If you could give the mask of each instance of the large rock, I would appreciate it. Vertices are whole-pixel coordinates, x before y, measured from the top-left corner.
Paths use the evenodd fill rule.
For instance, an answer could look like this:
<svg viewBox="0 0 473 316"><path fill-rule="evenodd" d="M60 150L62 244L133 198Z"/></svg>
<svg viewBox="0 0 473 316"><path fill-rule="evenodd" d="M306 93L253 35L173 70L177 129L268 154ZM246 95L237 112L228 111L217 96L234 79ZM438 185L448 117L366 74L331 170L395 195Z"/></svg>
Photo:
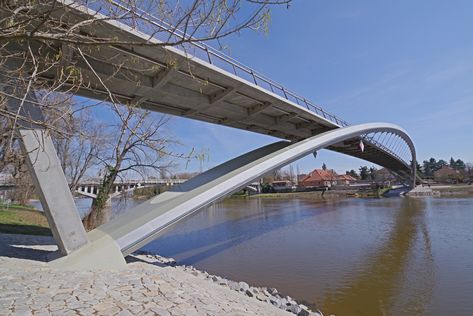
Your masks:
<svg viewBox="0 0 473 316"><path fill-rule="evenodd" d="M298 315L301 310L301 308L297 305L291 305L287 307L286 310L289 311L294 314Z"/></svg>
<svg viewBox="0 0 473 316"><path fill-rule="evenodd" d="M301 308L301 309L297 315L298 316L310 316L310 314L311 314L308 310L304 309Z"/></svg>
<svg viewBox="0 0 473 316"><path fill-rule="evenodd" d="M257 299L261 301L267 301L265 300L269 297L263 292L259 292L256 296Z"/></svg>
<svg viewBox="0 0 473 316"><path fill-rule="evenodd" d="M268 288L268 292L272 295L274 295L278 294L278 290L275 288Z"/></svg>
<svg viewBox="0 0 473 316"><path fill-rule="evenodd" d="M249 285L245 282L240 282L238 283L240 288L239 290L242 292L247 292L245 291L249 290Z"/></svg>
<svg viewBox="0 0 473 316"><path fill-rule="evenodd" d="M282 303L280 299L274 296L270 296L270 298L269 299L271 304L279 308L281 307Z"/></svg>

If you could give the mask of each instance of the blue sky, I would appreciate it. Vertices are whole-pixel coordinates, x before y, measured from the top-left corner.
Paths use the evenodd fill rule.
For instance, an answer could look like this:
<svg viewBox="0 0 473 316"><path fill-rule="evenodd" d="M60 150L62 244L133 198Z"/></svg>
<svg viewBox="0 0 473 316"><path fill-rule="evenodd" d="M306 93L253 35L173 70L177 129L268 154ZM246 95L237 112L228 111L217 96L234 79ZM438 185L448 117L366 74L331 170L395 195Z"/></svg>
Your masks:
<svg viewBox="0 0 473 316"><path fill-rule="evenodd" d="M382 121L395 123L406 129L415 141L420 162L432 156L449 160L450 156L473 162L473 143L471 138L473 119L473 1L343 1L295 0L289 9L273 9L271 26L268 35L247 31L224 41L229 47L226 53L340 116L351 123ZM242 131L174 117L168 128L186 146L207 149L210 154L209 167L274 140L273 138ZM311 156L297 162L301 170L307 171L326 163L328 167L340 171L355 168L366 162L324 150L320 152L316 160ZM198 164L191 164L188 169L196 169Z"/></svg>

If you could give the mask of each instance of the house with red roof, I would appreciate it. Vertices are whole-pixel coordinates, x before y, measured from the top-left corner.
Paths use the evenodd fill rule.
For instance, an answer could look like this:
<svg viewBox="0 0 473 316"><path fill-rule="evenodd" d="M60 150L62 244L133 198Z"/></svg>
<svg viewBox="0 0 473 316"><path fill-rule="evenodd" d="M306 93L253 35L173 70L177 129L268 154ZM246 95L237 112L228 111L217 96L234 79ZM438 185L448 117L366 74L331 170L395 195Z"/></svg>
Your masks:
<svg viewBox="0 0 473 316"><path fill-rule="evenodd" d="M349 175L338 175L334 170L314 169L314 170L301 179L298 184L302 187L331 187L335 185L349 185L357 180Z"/></svg>
<svg viewBox="0 0 473 316"><path fill-rule="evenodd" d="M357 179L352 176L345 174L341 175L338 175L337 182L338 185L349 185L357 181Z"/></svg>
<svg viewBox="0 0 473 316"><path fill-rule="evenodd" d="M323 186L330 187L337 184L338 178L339 175L333 170L315 169L307 175L299 182L299 186L304 187L319 187Z"/></svg>

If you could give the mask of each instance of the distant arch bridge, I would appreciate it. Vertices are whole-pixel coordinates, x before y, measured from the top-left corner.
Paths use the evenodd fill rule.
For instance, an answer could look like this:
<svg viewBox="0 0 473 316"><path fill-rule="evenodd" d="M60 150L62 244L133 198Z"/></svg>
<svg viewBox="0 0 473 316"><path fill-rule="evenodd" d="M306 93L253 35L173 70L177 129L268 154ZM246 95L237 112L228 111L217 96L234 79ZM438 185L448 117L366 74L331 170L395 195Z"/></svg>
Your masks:
<svg viewBox="0 0 473 316"><path fill-rule="evenodd" d="M113 185L109 197L114 198L120 195L131 192L139 188L155 186L167 186L167 187L183 183L188 180L184 179L147 179L145 180L127 180L116 182ZM100 181L84 181L77 186L74 192L80 195L92 198L97 198L98 189L100 185Z"/></svg>

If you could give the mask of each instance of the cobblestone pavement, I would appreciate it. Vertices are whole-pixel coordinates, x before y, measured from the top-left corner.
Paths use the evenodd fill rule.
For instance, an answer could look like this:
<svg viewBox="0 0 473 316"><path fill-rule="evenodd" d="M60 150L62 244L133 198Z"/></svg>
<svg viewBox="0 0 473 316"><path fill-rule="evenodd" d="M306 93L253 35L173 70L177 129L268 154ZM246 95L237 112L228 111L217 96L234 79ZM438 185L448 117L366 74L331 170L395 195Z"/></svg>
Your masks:
<svg viewBox="0 0 473 316"><path fill-rule="evenodd" d="M170 267L158 267L143 263L130 263L126 269L112 272L105 271L83 272L53 271L45 267L38 266L18 269L0 267L0 314L10 315L287 315L289 314L267 303L261 302L202 278L196 277L178 269Z"/></svg>
<svg viewBox="0 0 473 316"><path fill-rule="evenodd" d="M203 315L291 315L285 311L213 281L200 272L193 274L184 267L158 266L141 262L130 262L125 269L114 271L92 271L76 272L51 270L44 262L25 260L25 251L31 255L34 251L30 247L16 246L6 249L4 241L15 236L0 234L1 250L10 252L0 254L0 315ZM47 252L40 252L39 256L45 260L46 254L55 248L50 246Z"/></svg>

